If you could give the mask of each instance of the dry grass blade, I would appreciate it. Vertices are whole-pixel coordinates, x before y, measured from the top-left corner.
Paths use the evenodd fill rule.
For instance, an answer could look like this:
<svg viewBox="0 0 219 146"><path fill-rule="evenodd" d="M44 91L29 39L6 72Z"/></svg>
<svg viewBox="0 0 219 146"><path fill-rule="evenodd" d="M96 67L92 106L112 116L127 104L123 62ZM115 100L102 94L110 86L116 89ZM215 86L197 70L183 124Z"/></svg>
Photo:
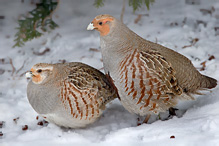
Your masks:
<svg viewBox="0 0 219 146"><path fill-rule="evenodd" d="M134 23L136 24L141 20L142 16L142 14L139 14L135 20Z"/></svg>
<svg viewBox="0 0 219 146"><path fill-rule="evenodd" d="M16 72L17 75L19 71L20 72L23 68L27 60L25 60L22 65Z"/></svg>
<svg viewBox="0 0 219 146"><path fill-rule="evenodd" d="M13 64L13 62L11 58L9 58L12 69L12 73L11 76L13 76L16 70L16 69Z"/></svg>

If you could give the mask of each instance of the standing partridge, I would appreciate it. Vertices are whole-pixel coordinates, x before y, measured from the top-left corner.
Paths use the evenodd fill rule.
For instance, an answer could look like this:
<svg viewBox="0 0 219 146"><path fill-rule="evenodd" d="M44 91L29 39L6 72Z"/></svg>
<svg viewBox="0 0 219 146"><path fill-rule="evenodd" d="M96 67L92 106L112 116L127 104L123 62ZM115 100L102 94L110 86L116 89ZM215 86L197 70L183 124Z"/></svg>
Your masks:
<svg viewBox="0 0 219 146"><path fill-rule="evenodd" d="M82 63L72 62L73 63L56 64L52 64L40 63L35 65L31 68L30 72L26 73L27 77L32 77L32 81L29 82L27 88L27 96L30 103L34 110L48 121L56 124L60 126L74 128L80 127L84 127L88 124L92 123L98 119L102 113L107 103L112 100L116 97L116 93L111 86L105 75L96 69Z"/></svg>
<svg viewBox="0 0 219 146"><path fill-rule="evenodd" d="M135 113L141 116L150 115L146 117L148 119L151 114L158 114L167 111L170 107L174 107L181 100L186 100L193 99L192 94L199 94L198 90L214 88L217 84L216 80L201 74L197 71L188 58L170 49L155 43L145 40L132 31L120 21L112 16L108 15L100 15L95 17L93 21L88 25L87 30L91 30L95 29L100 32L100 43L103 60L104 69L106 74L109 74L116 87L122 103L125 108L131 113Z"/></svg>

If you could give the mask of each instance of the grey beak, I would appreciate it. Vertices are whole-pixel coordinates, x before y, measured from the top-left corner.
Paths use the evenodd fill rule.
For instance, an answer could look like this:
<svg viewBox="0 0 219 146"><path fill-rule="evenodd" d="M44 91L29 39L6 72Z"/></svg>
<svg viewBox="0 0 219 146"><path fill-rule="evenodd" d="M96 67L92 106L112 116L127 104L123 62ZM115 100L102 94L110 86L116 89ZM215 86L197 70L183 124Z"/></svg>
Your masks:
<svg viewBox="0 0 219 146"><path fill-rule="evenodd" d="M30 71L25 74L26 76L26 78L31 78L33 76L32 71Z"/></svg>

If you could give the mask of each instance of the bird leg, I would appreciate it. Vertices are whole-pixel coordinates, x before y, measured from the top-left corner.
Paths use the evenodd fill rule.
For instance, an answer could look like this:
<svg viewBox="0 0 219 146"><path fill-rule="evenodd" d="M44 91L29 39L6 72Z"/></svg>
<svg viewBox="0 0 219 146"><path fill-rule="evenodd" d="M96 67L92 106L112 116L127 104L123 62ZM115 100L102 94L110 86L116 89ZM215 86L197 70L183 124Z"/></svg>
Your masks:
<svg viewBox="0 0 219 146"><path fill-rule="evenodd" d="M139 126L143 123L140 122L140 118L138 116L137 121L137 126Z"/></svg>
<svg viewBox="0 0 219 146"><path fill-rule="evenodd" d="M149 119L150 119L151 115L149 113L144 120L144 121L142 122L147 124Z"/></svg>
<svg viewBox="0 0 219 146"><path fill-rule="evenodd" d="M176 116L176 114L177 116L176 111L179 109L171 107L169 109L169 117L172 116Z"/></svg>
<svg viewBox="0 0 219 146"><path fill-rule="evenodd" d="M148 124L148 122L150 118L151 115L149 113L143 121L142 123L140 117L137 118L137 126L139 126L145 123Z"/></svg>

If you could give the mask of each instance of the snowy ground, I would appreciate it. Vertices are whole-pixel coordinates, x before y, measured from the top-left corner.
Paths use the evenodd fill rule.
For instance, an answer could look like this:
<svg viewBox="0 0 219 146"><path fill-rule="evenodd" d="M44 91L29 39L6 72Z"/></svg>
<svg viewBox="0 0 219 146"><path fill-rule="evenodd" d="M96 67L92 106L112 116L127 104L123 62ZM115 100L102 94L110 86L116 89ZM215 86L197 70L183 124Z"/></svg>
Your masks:
<svg viewBox="0 0 219 146"><path fill-rule="evenodd" d="M99 35L97 32L87 31L86 27L96 15L107 13L119 18L122 4L122 1L107 0L104 7L97 9L92 6L93 1L80 0L80 2L74 1L61 1L59 9L54 13L54 18L60 27L54 31L28 43L23 48L12 48L17 19L21 15L31 10L35 7L26 0L23 4L19 1L7 0L0 0L0 15L6 16L4 20L0 19L0 122L4 120L4 124L0 131L4 134L0 138L0 146L11 145L55 145L66 144L83 145L87 144L98 145L168 145L184 145L188 146L197 145L201 146L212 145L219 145L219 86L202 96L194 96L198 99L192 103L191 106L181 118L174 117L170 120L164 121L159 120L151 124L144 124L140 126L136 126L137 116L129 113L121 106L118 100L113 101L100 119L100 120L84 129L64 129L50 123L44 127L36 124L43 119L36 120L37 113L33 110L28 102L26 95L26 87L28 82L25 78L23 73L30 69L33 65L39 62L55 63L64 60L69 61L78 61L86 63L99 69L102 68L101 56L100 52L90 51L90 47L99 49ZM200 5L187 5L184 0L156 0L149 13L145 8L133 14L132 9L127 5L124 18L124 23L142 37L161 44L177 51L188 57L199 71L202 67L201 63L206 61L206 67L201 73L211 76L219 80L219 28L216 33L215 27L219 27L219 1L215 0L200 0ZM133 23L138 16L137 14L149 14L149 16L143 16L137 24ZM50 51L40 56L34 53L43 51L50 47ZM195 39L199 41L190 46L191 41ZM22 130L23 125L28 125L28 130ZM15 68L13 74L13 69L9 61L11 60ZM215 59L209 60L210 55L214 55ZM211 14L205 12L210 9ZM169 138L174 135L176 138ZM213 6L215 11L211 10Z"/></svg>

